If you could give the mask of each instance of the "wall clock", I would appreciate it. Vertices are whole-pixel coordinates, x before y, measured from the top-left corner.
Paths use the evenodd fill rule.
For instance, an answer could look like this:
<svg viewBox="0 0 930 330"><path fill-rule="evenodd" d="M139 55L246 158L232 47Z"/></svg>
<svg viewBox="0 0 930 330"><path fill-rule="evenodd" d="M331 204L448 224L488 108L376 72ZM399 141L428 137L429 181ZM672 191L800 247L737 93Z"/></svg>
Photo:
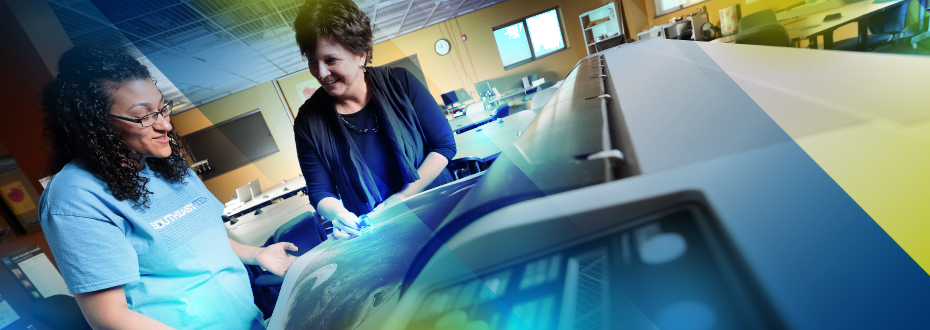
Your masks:
<svg viewBox="0 0 930 330"><path fill-rule="evenodd" d="M438 40L435 44L435 51L440 55L446 55L450 52L451 48L451 44L449 40L443 38Z"/></svg>

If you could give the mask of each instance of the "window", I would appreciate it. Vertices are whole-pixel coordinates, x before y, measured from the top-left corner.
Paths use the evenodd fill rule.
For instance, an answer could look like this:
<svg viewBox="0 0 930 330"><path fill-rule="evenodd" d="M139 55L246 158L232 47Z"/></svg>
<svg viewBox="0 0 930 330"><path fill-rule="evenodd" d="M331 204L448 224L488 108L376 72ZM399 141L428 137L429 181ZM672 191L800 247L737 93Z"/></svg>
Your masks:
<svg viewBox="0 0 930 330"><path fill-rule="evenodd" d="M505 71L553 53L565 49L564 35L560 24L561 20L558 8L554 8L531 16L493 28L493 33Z"/></svg>
<svg viewBox="0 0 930 330"><path fill-rule="evenodd" d="M654 0L656 11L655 15L658 17L696 4L704 2L709 0Z"/></svg>

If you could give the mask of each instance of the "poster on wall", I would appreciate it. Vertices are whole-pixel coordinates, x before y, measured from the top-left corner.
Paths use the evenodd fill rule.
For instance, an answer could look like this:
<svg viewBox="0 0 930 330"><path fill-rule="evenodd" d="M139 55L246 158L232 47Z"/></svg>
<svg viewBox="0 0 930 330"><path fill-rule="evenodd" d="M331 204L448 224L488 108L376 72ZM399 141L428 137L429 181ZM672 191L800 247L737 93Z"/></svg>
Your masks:
<svg viewBox="0 0 930 330"><path fill-rule="evenodd" d="M296 85L296 88L300 94L303 102L310 98L319 86L318 82L313 80L309 80L303 82Z"/></svg>
<svg viewBox="0 0 930 330"><path fill-rule="evenodd" d="M35 209L35 205L20 181L17 181L0 187L0 194L7 204L16 215L20 215L28 211Z"/></svg>

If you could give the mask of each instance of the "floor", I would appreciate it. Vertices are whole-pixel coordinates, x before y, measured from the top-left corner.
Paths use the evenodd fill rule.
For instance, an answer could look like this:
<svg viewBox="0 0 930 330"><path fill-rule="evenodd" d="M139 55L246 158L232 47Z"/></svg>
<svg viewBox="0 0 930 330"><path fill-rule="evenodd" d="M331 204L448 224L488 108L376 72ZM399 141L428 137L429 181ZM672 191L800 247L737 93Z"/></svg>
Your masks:
<svg viewBox="0 0 930 330"><path fill-rule="evenodd" d="M874 52L881 53L894 53L899 54L922 55L930 55L930 38L929 38L917 43L917 48L912 48L912 44L905 42L897 45L891 46L876 51Z"/></svg>

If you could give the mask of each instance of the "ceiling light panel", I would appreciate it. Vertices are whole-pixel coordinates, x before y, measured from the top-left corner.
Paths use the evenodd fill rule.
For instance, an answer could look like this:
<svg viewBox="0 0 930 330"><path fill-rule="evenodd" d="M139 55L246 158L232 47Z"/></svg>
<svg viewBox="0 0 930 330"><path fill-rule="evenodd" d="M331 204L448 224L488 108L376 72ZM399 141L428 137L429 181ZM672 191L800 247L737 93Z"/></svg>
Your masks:
<svg viewBox="0 0 930 330"><path fill-rule="evenodd" d="M455 16L460 16L469 13L473 11L485 2L487 0L465 0L459 8L455 14Z"/></svg>
<svg viewBox="0 0 930 330"><path fill-rule="evenodd" d="M90 18L86 15L71 9L55 5L50 6L64 29L69 33L76 35L79 35L94 30L107 26L108 24Z"/></svg>
<svg viewBox="0 0 930 330"><path fill-rule="evenodd" d="M189 0L185 2L203 15L208 16L214 16L249 4L256 0Z"/></svg>
<svg viewBox="0 0 930 330"><path fill-rule="evenodd" d="M172 47L198 39L221 31L221 29L214 24L207 21L199 21L169 31L158 35L153 36L148 39L164 46Z"/></svg>
<svg viewBox="0 0 930 330"><path fill-rule="evenodd" d="M129 39L127 38L116 28L107 26L78 35L72 35L69 33L69 37L74 45L86 45L90 44L107 45L114 47L119 47L130 43Z"/></svg>
<svg viewBox="0 0 930 330"><path fill-rule="evenodd" d="M180 4L150 13L125 21L116 24L117 27L121 29L137 35L144 38L149 37L199 21L203 19L195 11L185 4ZM113 20L110 14L110 10L102 9L101 11Z"/></svg>
<svg viewBox="0 0 930 330"><path fill-rule="evenodd" d="M238 40L225 32L221 31L216 33L212 33L207 35L171 48L188 55L192 55L212 48Z"/></svg>
<svg viewBox="0 0 930 330"><path fill-rule="evenodd" d="M230 33L239 38L243 38L275 29L286 27L282 19L277 14L272 16L265 16L239 25L233 28L227 29ZM267 36L272 38L277 35L271 31L271 35Z"/></svg>
<svg viewBox="0 0 930 330"><path fill-rule="evenodd" d="M427 26L435 24L449 19L452 14L457 10L462 3L462 0L454 1L442 1L438 6L432 15L428 20Z"/></svg>
<svg viewBox="0 0 930 330"><path fill-rule="evenodd" d="M401 35L407 33L420 29L431 14L441 1L431 0L415 0L406 14L406 17L400 30Z"/></svg>
<svg viewBox="0 0 930 330"><path fill-rule="evenodd" d="M131 43L143 54L153 54L163 50L167 48L152 42L145 40L139 40Z"/></svg>
<svg viewBox="0 0 930 330"><path fill-rule="evenodd" d="M138 17L148 15L153 12L166 8L180 4L181 0L155 0L137 1L115 0L90 0L111 22L118 23Z"/></svg>
<svg viewBox="0 0 930 330"><path fill-rule="evenodd" d="M486 1L479 5L475 10L482 9L495 4L505 1L506 0L486 0Z"/></svg>
<svg viewBox="0 0 930 330"><path fill-rule="evenodd" d="M262 18L266 16L278 16L276 11L271 3L266 1L261 1L231 10L211 17L214 22L226 28L230 28L246 22L254 21Z"/></svg>
<svg viewBox="0 0 930 330"><path fill-rule="evenodd" d="M221 45L217 47L213 48L195 54L194 53L192 57L202 59L208 61L225 55L231 53L246 49L251 49L240 41L235 41L230 43Z"/></svg>

